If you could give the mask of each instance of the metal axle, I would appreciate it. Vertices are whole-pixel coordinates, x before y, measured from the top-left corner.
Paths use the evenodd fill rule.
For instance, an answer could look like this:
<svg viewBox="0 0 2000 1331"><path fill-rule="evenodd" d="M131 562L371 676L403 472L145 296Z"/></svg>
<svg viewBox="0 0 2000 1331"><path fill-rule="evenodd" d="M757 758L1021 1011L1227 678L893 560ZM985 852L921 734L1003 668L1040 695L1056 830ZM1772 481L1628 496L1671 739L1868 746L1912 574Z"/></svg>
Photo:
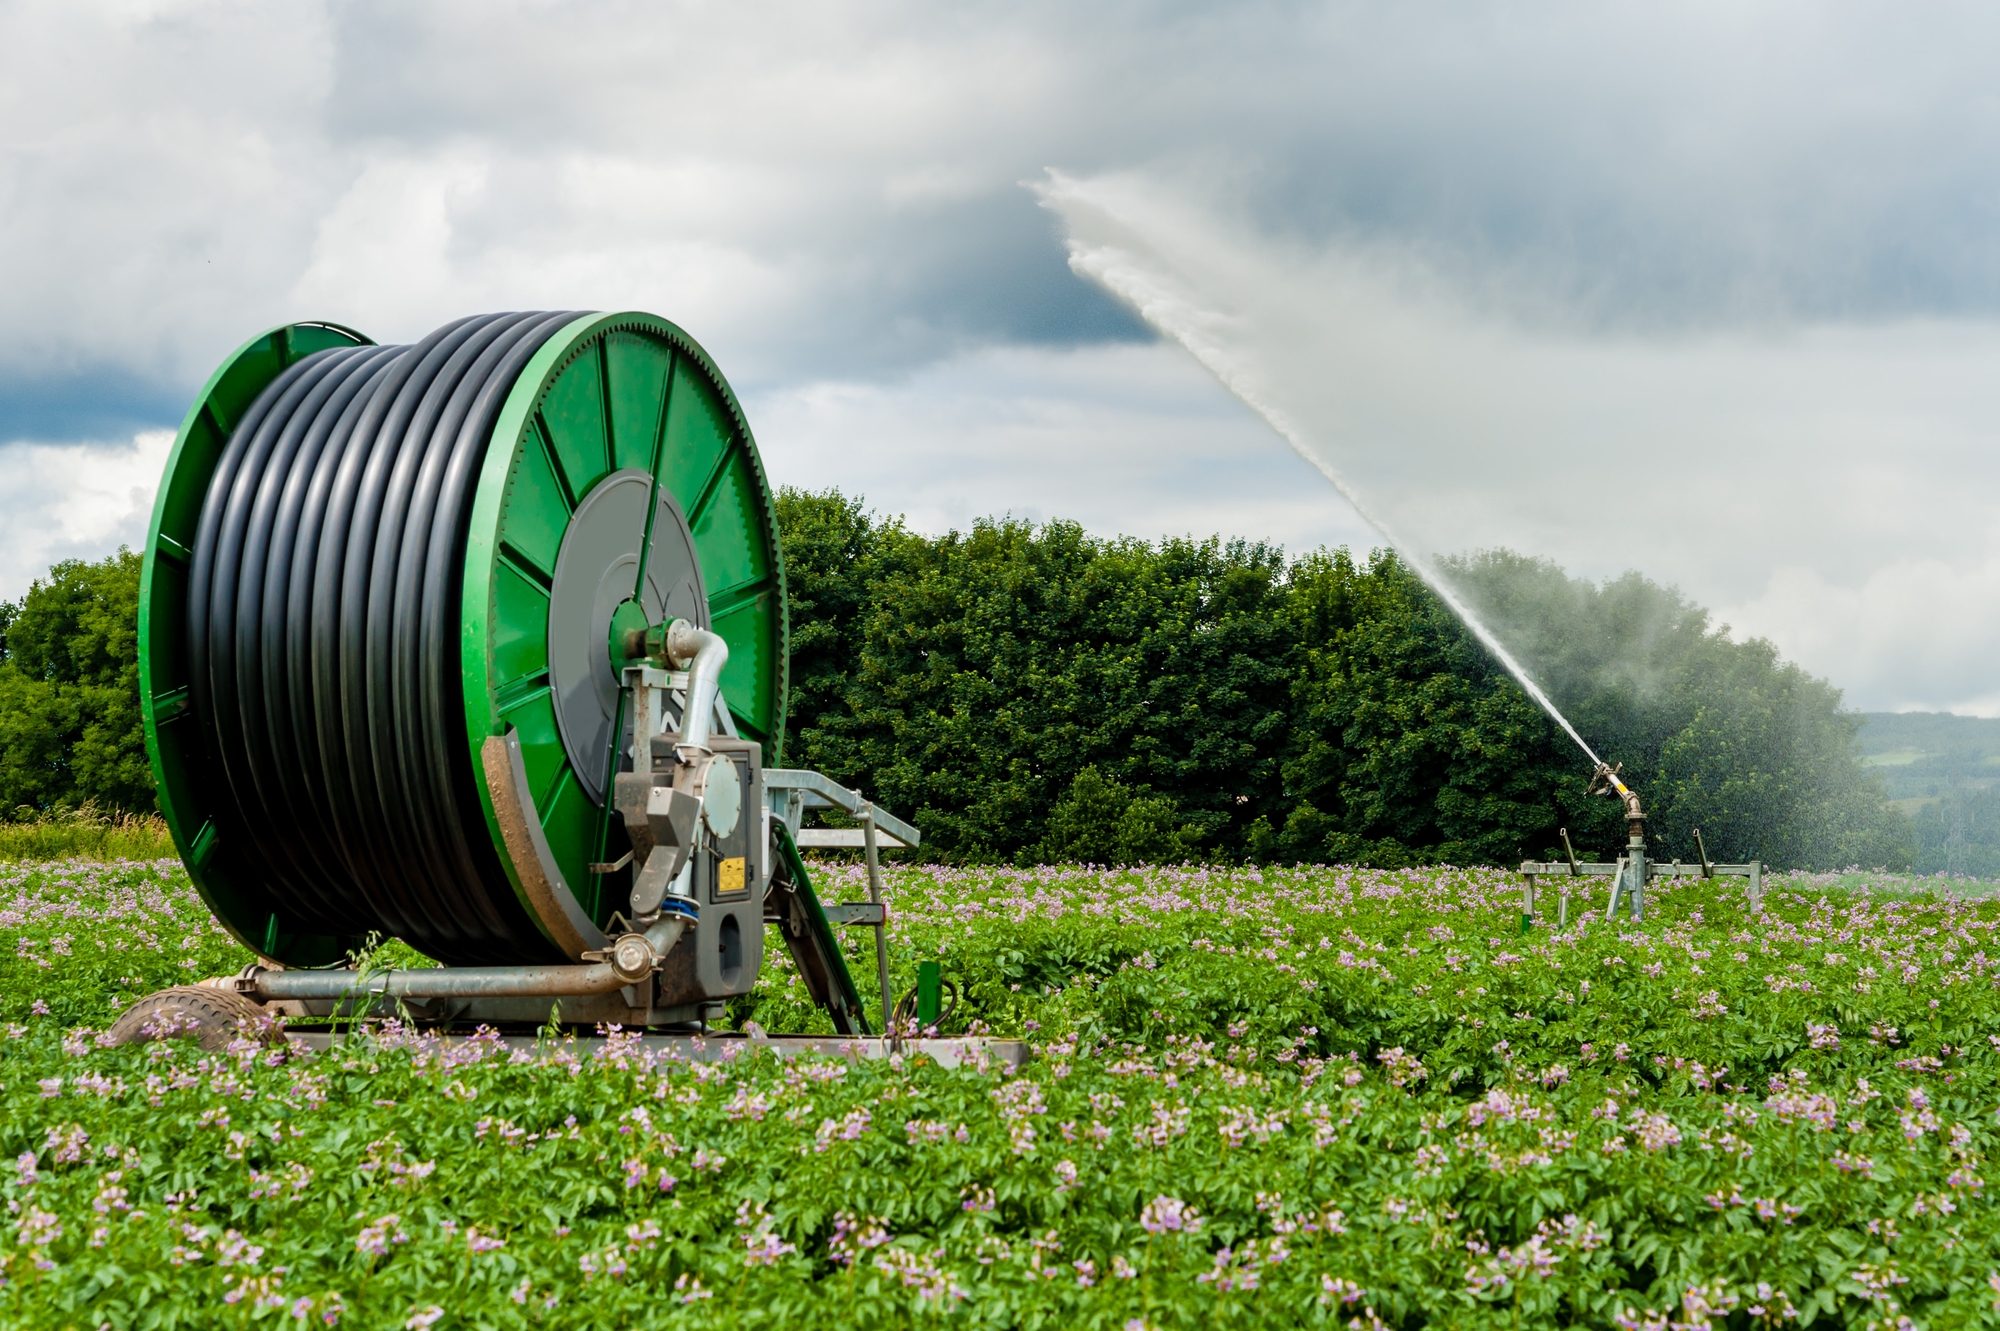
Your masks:
<svg viewBox="0 0 2000 1331"><path fill-rule="evenodd" d="M583 955L589 964L493 967L453 967L417 970L273 970L255 967L237 984L238 990L264 1001L337 999L368 995L408 998L576 997L607 994L649 980L680 939L687 923L679 917L658 921L644 933L628 932L616 938L608 949Z"/></svg>
<svg viewBox="0 0 2000 1331"><path fill-rule="evenodd" d="M412 998L555 997L596 995L614 992L631 983L609 963L575 966L474 967L367 972L356 970L270 970L259 967L238 983L242 991L262 1001L307 1000L335 1000L348 997L375 996Z"/></svg>

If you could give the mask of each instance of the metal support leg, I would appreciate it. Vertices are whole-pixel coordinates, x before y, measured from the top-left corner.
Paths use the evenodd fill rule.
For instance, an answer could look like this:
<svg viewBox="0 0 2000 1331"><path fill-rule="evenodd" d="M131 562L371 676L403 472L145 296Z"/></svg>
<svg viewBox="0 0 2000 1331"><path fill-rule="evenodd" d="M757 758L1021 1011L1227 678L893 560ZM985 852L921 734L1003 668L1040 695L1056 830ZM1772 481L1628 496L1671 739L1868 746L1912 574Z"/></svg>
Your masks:
<svg viewBox="0 0 2000 1331"><path fill-rule="evenodd" d="M1750 909L1753 914L1761 913L1761 861L1751 861L1748 874Z"/></svg>
<svg viewBox="0 0 2000 1331"><path fill-rule="evenodd" d="M891 987L886 936L886 911L874 927L881 1010L884 1035L894 1039L890 1026L894 1009ZM869 801L862 811L865 853L871 903L879 907L884 903L878 855L877 834L873 804Z"/></svg>
<svg viewBox="0 0 2000 1331"><path fill-rule="evenodd" d="M1523 889L1521 923L1521 932L1524 936L1532 930L1535 913L1535 879L1533 874L1523 874Z"/></svg>

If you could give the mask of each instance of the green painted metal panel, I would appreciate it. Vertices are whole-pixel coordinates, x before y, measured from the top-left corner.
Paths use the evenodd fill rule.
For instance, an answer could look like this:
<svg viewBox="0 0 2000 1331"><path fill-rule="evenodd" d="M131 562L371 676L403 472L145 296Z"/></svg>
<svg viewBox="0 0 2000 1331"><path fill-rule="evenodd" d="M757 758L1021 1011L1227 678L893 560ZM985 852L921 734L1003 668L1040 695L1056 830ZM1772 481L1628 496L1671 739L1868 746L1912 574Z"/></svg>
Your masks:
<svg viewBox="0 0 2000 1331"><path fill-rule="evenodd" d="M509 716L525 705L537 699L552 696L548 671L536 671L510 680L499 689L497 697L499 711L504 716Z"/></svg>
<svg viewBox="0 0 2000 1331"><path fill-rule="evenodd" d="M673 353L660 342L637 333L618 331L606 336L604 346L615 467L652 470L655 458Z"/></svg>
<svg viewBox="0 0 2000 1331"><path fill-rule="evenodd" d="M940 963L934 960L919 962L918 975L916 1016L919 1027L924 1028L935 1026L942 1012L942 971Z"/></svg>
<svg viewBox="0 0 2000 1331"><path fill-rule="evenodd" d="M551 696L545 692L538 697L530 697L503 713L504 724L513 727L522 750L527 779L538 809L544 808L569 770L556 721Z"/></svg>
<svg viewBox="0 0 2000 1331"><path fill-rule="evenodd" d="M177 446L178 456L172 461L157 497L155 548L161 539L171 539L178 552L192 546L207 482L219 460L226 438L207 411L195 411L184 425Z"/></svg>
<svg viewBox="0 0 2000 1331"><path fill-rule="evenodd" d="M712 362L682 329L648 314L614 314L581 318L552 338L523 370L496 423L475 496L468 540L461 629L469 745L475 750L486 736L514 728L551 847L573 891L603 924L611 910L603 878L587 873L610 833L608 812L590 802L570 763L536 672L545 667L548 604L525 591L529 582L545 586L576 500L613 466L649 468L687 513L717 490L725 496L708 532L711 543L730 550L729 578L742 583L741 569L764 581L711 602L733 647L724 692L743 732L767 741L781 731L785 681L784 585L771 496L739 408ZM706 583L713 590L718 584L698 543ZM732 536L724 527L732 519L745 527ZM505 857L497 824L488 829Z"/></svg>
<svg viewBox="0 0 2000 1331"><path fill-rule="evenodd" d="M170 632L149 636L149 668L143 685L150 693L157 714L163 700L170 696L184 698L189 683L188 646L184 632ZM161 560L156 553L143 570L142 600L149 612L141 618L162 623L185 624L187 608L188 574L183 564ZM169 719L166 715L156 715L156 724Z"/></svg>
<svg viewBox="0 0 2000 1331"><path fill-rule="evenodd" d="M578 338L596 322L586 315L568 324L540 348L520 373L489 438L468 523L461 602L460 657L469 758L477 771L484 739L515 729L537 811L546 813L568 769L548 694L522 698L517 688L523 676L501 666L499 644L537 641L546 653L547 600L537 605L506 584L509 578L545 584L555 563L530 571L508 540L517 524L523 545L546 544L534 533L564 530L578 494L541 412L546 390L575 351ZM535 915L509 854L489 795L482 783L480 796L490 838L519 900ZM554 486L514 488L514 479L538 465ZM525 657L517 649L507 663L517 667ZM502 691L509 695L503 712Z"/></svg>
<svg viewBox="0 0 2000 1331"><path fill-rule="evenodd" d="M771 660L772 636L768 629L774 612L773 597L768 593L741 601L712 620L712 628L729 644L730 654L721 676L723 691L740 723L755 731L760 741L771 735L773 699L769 685L776 664Z"/></svg>
<svg viewBox="0 0 2000 1331"><path fill-rule="evenodd" d="M727 597L732 590L763 579L770 567L771 551L758 528L756 508L762 496L743 450L733 450L697 515L692 520L694 541L712 601Z"/></svg>
<svg viewBox="0 0 2000 1331"><path fill-rule="evenodd" d="M541 809L545 835L563 873L580 904L595 917L600 915L597 893L597 877L588 872L589 863L595 858L601 810L592 802L573 772L565 768L555 789Z"/></svg>
<svg viewBox="0 0 2000 1331"><path fill-rule="evenodd" d="M612 467L606 435L604 389L596 347L583 348L562 371L542 402L541 414L571 490L579 500Z"/></svg>
<svg viewBox="0 0 2000 1331"><path fill-rule="evenodd" d="M717 391L699 373L677 374L668 406L658 477L680 502L691 521L713 477L720 459L734 437L730 412Z"/></svg>
<svg viewBox="0 0 2000 1331"><path fill-rule="evenodd" d="M833 929L826 919L811 883L810 875L787 826L780 820L773 820L772 828L778 856L784 865L805 908L812 945L826 963L831 983L847 1007L860 1021L865 1031L866 1019L864 1006L852 979Z"/></svg>
<svg viewBox="0 0 2000 1331"><path fill-rule="evenodd" d="M532 791L561 869L602 921L601 881L586 871L605 835L606 821L571 771L555 722L547 681L548 583L577 497L615 466L647 467L698 522L696 539L717 627L732 644L724 689L742 732L767 741L768 761L778 761L786 683L784 579L770 491L739 406L707 354L677 326L651 315L613 314L578 318L549 341L520 374L486 448L466 536L459 640L469 752L475 772L483 739L513 728L520 743ZM158 495L142 580L140 627L142 692L148 746L160 784L162 808L199 888L233 935L290 965L330 963L357 940L301 936L235 853L201 790L208 763L189 713L185 633L188 559L205 493L232 426L283 368L320 349L368 343L359 333L325 324L297 324L250 339L213 375L185 418ZM495 847L507 859L483 784L480 793Z"/></svg>
<svg viewBox="0 0 2000 1331"><path fill-rule="evenodd" d="M220 434L226 437L258 394L290 364L292 359L286 353L288 341L285 330L279 328L245 346L205 398L205 404Z"/></svg>
<svg viewBox="0 0 2000 1331"><path fill-rule="evenodd" d="M525 675L547 671L547 639L548 593L510 561L502 561L494 581L495 618L491 638L491 671L498 682L496 692Z"/></svg>
<svg viewBox="0 0 2000 1331"><path fill-rule="evenodd" d="M506 539L516 552L539 569L545 582L552 575L572 505L538 433L517 451L514 467L509 477L505 505L508 518Z"/></svg>

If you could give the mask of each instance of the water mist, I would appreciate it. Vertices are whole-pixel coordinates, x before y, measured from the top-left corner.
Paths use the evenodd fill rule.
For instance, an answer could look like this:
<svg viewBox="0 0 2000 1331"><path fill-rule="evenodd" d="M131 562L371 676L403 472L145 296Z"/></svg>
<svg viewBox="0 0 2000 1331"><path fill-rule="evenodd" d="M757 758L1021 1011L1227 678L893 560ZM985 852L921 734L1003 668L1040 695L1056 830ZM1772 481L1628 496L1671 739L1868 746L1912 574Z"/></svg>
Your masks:
<svg viewBox="0 0 2000 1331"><path fill-rule="evenodd" d="M1324 476L1363 519L1384 538L1599 769L1607 766L1521 663L1454 590L1424 548L1401 538L1393 527L1321 451L1310 446L1304 431L1261 387L1259 376L1219 335L1233 323L1227 316L1199 305L1165 281L1130 250L1117 245L1084 242L1072 228L1069 244L1071 267L1132 305L1147 323L1185 348L1234 395L1258 414L1301 457ZM1078 184L1058 175L1039 190L1044 203L1066 214L1081 202Z"/></svg>

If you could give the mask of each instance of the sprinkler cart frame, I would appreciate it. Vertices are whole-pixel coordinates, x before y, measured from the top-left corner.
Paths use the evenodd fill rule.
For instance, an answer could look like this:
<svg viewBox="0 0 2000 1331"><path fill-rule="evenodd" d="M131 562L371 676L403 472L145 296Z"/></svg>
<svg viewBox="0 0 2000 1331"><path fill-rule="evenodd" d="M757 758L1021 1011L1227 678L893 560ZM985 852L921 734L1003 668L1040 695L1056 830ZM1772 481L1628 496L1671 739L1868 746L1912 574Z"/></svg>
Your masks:
<svg viewBox="0 0 2000 1331"><path fill-rule="evenodd" d="M1635 924L1644 920L1645 885L1656 877L1747 878L1749 911L1761 913L1762 861L1723 865L1709 860L1699 828L1692 831L1700 858L1692 864L1658 861L1648 856L1644 828L1646 819L1637 794L1622 781L1622 768L1599 764L1587 793L1615 794L1624 801L1628 832L1627 854L1612 862L1579 862L1565 828L1559 830L1568 857L1566 862L1523 861L1519 869L1523 877L1521 933L1530 932L1535 922L1537 878L1611 877L1612 881L1604 916L1607 922L1615 919L1622 899L1629 903L1630 918ZM1559 897L1558 929L1568 927L1569 893L1565 890Z"/></svg>

